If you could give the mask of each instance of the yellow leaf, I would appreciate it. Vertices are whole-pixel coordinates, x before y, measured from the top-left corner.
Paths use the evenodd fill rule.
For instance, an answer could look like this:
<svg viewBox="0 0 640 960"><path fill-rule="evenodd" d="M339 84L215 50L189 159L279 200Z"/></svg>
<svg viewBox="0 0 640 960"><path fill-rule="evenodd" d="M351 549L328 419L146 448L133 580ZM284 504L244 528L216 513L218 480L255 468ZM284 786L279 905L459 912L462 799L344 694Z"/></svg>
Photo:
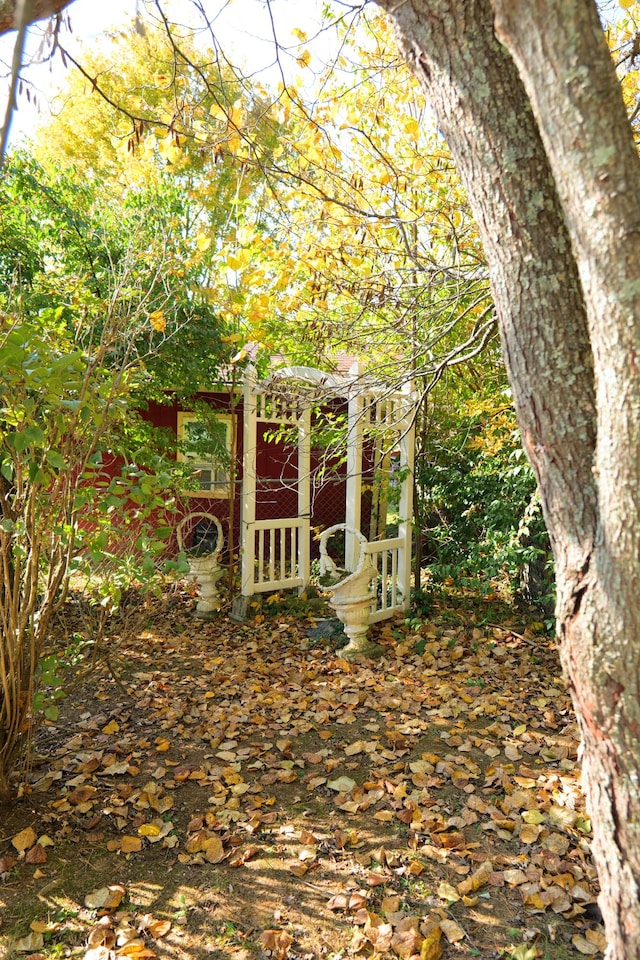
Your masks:
<svg viewBox="0 0 640 960"><path fill-rule="evenodd" d="M212 241L211 237L203 233L199 233L196 239L196 244L199 250L204 252L210 248Z"/></svg>
<svg viewBox="0 0 640 960"><path fill-rule="evenodd" d="M437 891L439 897L452 903L456 902L460 899L460 895L452 885L444 881L439 884Z"/></svg>
<svg viewBox="0 0 640 960"><path fill-rule="evenodd" d="M119 724L115 720L111 720L106 726L102 728L102 733L107 734L117 733L120 729ZM151 314L149 319L155 327L152 318L155 315Z"/></svg>
<svg viewBox="0 0 640 960"><path fill-rule="evenodd" d="M149 315L149 320L152 326L155 330L159 332L163 332L166 328L166 319L162 310L159 310L154 312Z"/></svg>
<svg viewBox="0 0 640 960"><path fill-rule="evenodd" d="M420 955L420 960L441 960L442 954L441 938L442 932L439 926L435 926L427 934L421 946Z"/></svg>
<svg viewBox="0 0 640 960"><path fill-rule="evenodd" d="M142 825L138 828L138 832L140 836L151 837L156 837L160 835L160 828L154 824L147 823Z"/></svg>
<svg viewBox="0 0 640 960"><path fill-rule="evenodd" d="M248 264L251 259L251 255L249 251L245 249L240 249L234 254L229 254L226 261L226 266L235 271L240 269Z"/></svg>
<svg viewBox="0 0 640 960"><path fill-rule="evenodd" d="M459 894L464 895L476 891L487 883L493 871L493 865L491 861L485 861L480 866L471 876L457 885L457 890Z"/></svg>
<svg viewBox="0 0 640 960"><path fill-rule="evenodd" d="M304 50L297 58L297 62L300 66L304 67L308 67L311 60L311 56L309 50Z"/></svg>
<svg viewBox="0 0 640 960"><path fill-rule="evenodd" d="M59 925L55 923L50 923L43 920L35 920L30 923L30 928L33 932L42 934L55 931Z"/></svg>
<svg viewBox="0 0 640 960"><path fill-rule="evenodd" d="M17 851L22 852L35 844L37 838L35 832L31 827L27 827L17 834L12 840L12 844Z"/></svg>
<svg viewBox="0 0 640 960"><path fill-rule="evenodd" d="M526 823L531 824L539 824L544 822L545 818L543 814L539 811L534 809L532 810L527 810L522 813L522 818Z"/></svg>
<svg viewBox="0 0 640 960"><path fill-rule="evenodd" d="M410 117L404 121L404 127L405 131L411 135L416 136L419 134L420 128L418 121L414 118Z"/></svg>

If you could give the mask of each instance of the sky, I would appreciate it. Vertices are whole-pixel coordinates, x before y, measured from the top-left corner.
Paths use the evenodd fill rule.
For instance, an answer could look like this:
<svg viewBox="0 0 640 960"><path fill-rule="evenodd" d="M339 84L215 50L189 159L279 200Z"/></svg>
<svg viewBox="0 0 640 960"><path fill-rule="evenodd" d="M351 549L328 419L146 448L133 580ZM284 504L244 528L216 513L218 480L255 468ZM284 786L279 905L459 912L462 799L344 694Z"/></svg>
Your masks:
<svg viewBox="0 0 640 960"><path fill-rule="evenodd" d="M276 80L272 27L266 3L262 0L201 0L208 15L215 18L215 31L227 56L236 64L244 67L253 74L256 69ZM23 74L31 93L35 93L39 102L39 110L26 95L26 84L18 100L18 106L13 115L10 144L15 145L35 132L41 115L46 116L48 100L64 80L66 70L58 54L51 63L37 63L46 25L46 20L30 29L26 59L37 61L24 67ZM144 0L76 0L66 9L71 25L71 33L65 26L61 40L74 56L86 48L100 43L100 38L108 31L120 28L134 18L138 6L144 13ZM286 45L296 43L290 31L295 27L303 29L311 36L318 30L321 0L305 0L304 4L291 0L272 0L271 7L279 42ZM3 118L8 91L8 67L3 70L1 64L10 64L15 34L0 38L0 111ZM191 0L163 0L163 6L177 22L193 22L193 8Z"/></svg>

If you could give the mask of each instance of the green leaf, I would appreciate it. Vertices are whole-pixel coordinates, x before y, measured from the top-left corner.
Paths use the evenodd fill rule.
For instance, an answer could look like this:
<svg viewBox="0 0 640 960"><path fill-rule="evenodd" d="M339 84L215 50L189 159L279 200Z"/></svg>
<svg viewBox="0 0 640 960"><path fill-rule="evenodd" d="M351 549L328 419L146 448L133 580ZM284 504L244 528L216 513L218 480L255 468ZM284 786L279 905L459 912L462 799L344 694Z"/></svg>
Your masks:
<svg viewBox="0 0 640 960"><path fill-rule="evenodd" d="M49 464L56 469L63 470L67 468L67 463L58 450L50 450L46 452L46 458Z"/></svg>

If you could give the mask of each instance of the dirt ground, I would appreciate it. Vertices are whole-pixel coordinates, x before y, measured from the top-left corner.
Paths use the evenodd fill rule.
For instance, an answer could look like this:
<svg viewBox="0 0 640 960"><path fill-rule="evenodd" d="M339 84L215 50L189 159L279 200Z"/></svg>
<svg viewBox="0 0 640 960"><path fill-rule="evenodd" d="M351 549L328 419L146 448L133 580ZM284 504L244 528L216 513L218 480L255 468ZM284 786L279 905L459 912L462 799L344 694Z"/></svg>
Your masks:
<svg viewBox="0 0 640 960"><path fill-rule="evenodd" d="M506 608L471 598L440 598L428 619L387 623L371 631L385 651L381 659L350 663L341 657L333 624L319 620L322 610L266 603L255 619L239 626L223 612L213 623L194 620L192 597L176 592L124 622L109 642L109 658L61 704L59 718L38 731L24 796L2 814L0 833L0 957L38 960L77 956L93 960L126 958L281 960L407 957L431 960L466 957L562 960L603 953L605 942L596 903L597 883L590 853L590 826L579 785L576 727L553 647L539 623L525 623ZM70 609L60 628L74 634L74 611Z"/></svg>

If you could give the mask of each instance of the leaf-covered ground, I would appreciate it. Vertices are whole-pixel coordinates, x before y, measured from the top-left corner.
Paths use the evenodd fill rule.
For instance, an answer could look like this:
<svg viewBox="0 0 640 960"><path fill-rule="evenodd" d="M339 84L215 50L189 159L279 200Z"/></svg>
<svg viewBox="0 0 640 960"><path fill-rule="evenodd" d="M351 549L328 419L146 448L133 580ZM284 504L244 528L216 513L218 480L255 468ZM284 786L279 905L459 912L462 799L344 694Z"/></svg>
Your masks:
<svg viewBox="0 0 640 960"><path fill-rule="evenodd" d="M212 624L192 619L192 599L176 594L145 612L145 622L113 639L109 668L99 669L65 702L56 723L39 730L26 796L3 815L0 842L1 955L5 957L168 958L407 958L507 957L523 960L601 956L605 943L596 905L597 887L589 848L590 826L580 790L575 721L559 672L556 652L537 624L528 625L484 602L444 598L424 623L397 621L372 631L386 652L378 661L346 662L310 613L269 607L248 625L234 624L223 614ZM73 632L73 612L64 626Z"/></svg>

